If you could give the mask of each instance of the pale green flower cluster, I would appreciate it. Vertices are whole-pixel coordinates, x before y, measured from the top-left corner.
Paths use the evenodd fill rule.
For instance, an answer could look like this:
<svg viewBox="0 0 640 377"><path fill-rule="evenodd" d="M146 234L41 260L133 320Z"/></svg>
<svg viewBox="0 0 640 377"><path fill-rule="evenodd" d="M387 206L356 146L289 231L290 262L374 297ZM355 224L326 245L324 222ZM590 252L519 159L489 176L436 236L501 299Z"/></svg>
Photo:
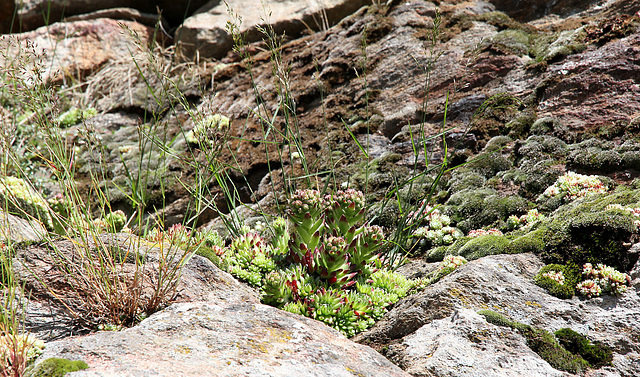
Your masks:
<svg viewBox="0 0 640 377"><path fill-rule="evenodd" d="M549 271L547 272L542 274L543 277L546 277L556 282L561 285L564 285L565 281L565 277L562 271Z"/></svg>
<svg viewBox="0 0 640 377"><path fill-rule="evenodd" d="M559 177L553 185L547 188L540 198L549 197L562 196L565 201L572 201L576 199L584 197L589 194L596 193L604 193L609 189L595 176L582 175L572 172L568 172L564 175Z"/></svg>
<svg viewBox="0 0 640 377"><path fill-rule="evenodd" d="M627 289L631 282L630 276L616 270L612 267L601 264L597 264L595 269L591 263L586 263L583 268L583 275L587 278L577 285L576 289L582 294L589 297L596 297L604 293L610 293L617 295L624 293Z"/></svg>
<svg viewBox="0 0 640 377"><path fill-rule="evenodd" d="M607 210L619 210L627 212L635 216L636 217L640 218L640 207L625 207L619 204L610 204L604 209ZM634 221L634 225L636 226L636 229L640 230L640 219Z"/></svg>
<svg viewBox="0 0 640 377"><path fill-rule="evenodd" d="M201 121L197 122L193 129L185 135L186 141L191 144L198 144L210 146L215 142L216 136L228 128L230 124L230 119L224 115L218 114L214 114L206 117Z"/></svg>
<svg viewBox="0 0 640 377"><path fill-rule="evenodd" d="M487 235L502 236L503 234L501 231L495 228L493 228L486 230L482 229L470 230L467 236L473 238L474 238Z"/></svg>

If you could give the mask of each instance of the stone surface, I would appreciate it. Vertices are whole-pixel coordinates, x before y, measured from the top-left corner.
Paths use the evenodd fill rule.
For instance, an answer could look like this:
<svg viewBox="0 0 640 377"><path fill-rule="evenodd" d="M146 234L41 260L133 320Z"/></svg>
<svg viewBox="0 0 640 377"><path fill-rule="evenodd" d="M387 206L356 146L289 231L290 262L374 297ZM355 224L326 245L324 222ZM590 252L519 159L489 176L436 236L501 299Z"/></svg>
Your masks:
<svg viewBox="0 0 640 377"><path fill-rule="evenodd" d="M224 2L213 0L201 8L196 14L185 20L183 24L176 32L178 51L185 59L204 58L222 58L233 48L233 40L227 29L228 21L236 22L239 18L242 24L238 25L238 32L246 34L246 43L255 42L265 37L257 28L269 25L278 36L284 34L288 37L298 37L300 33L308 28L312 30L321 30L335 24L341 19L368 3L363 0L331 0L317 1L291 0L281 1L269 0L261 2L256 1L250 5L246 1L236 0Z"/></svg>
<svg viewBox="0 0 640 377"><path fill-rule="evenodd" d="M104 234L96 240L54 241L49 246L37 244L18 249L13 261L13 267L16 278L31 294L25 309L25 328L46 340L67 337L79 332L87 333L87 326L92 326L97 322L104 322L99 318L106 313L101 313L98 307L82 303L80 299L88 295L96 295L104 289L99 280L92 280L93 273L76 262L96 253L95 249L121 250L120 255L127 256L125 262L117 264L109 270L122 279L118 292L123 300L127 298L127 289L140 290L139 302L147 302L157 291L155 287L161 275L167 280L168 272L185 254L180 249L170 248L167 244L161 246L144 241L133 235L123 233L114 235ZM249 303L259 303L258 293L240 283L227 273L220 270L208 260L192 254L183 268L178 285L165 284L162 290L165 294L160 296L161 306L174 302L188 302L201 301L220 302L239 300ZM134 255L144 260L144 264L136 269ZM138 276L141 285L131 284L133 276ZM65 273L64 268L74 272L75 279ZM165 257L160 264L161 255L174 257ZM77 278L81 272L85 278Z"/></svg>
<svg viewBox="0 0 640 377"><path fill-rule="evenodd" d="M10 241L15 242L30 241L37 242L43 239L43 236L46 235L46 230L42 224L36 220L31 220L31 221L0 211L0 243Z"/></svg>
<svg viewBox="0 0 640 377"><path fill-rule="evenodd" d="M17 12L17 20L12 32L21 32L33 30L39 27L52 24L68 17L112 8L127 7L136 9L143 12L154 14L160 11L164 17L172 23L173 27L177 27L184 19L205 3L208 0L173 1L127 0L21 0Z"/></svg>
<svg viewBox="0 0 640 377"><path fill-rule="evenodd" d="M154 38L154 29L131 21L118 21L104 18L95 20L64 23L56 23L48 27L43 27L29 32L8 36L4 35L0 41L0 48L8 54L0 56L0 66L7 67L21 63L33 66L32 62L37 61L44 82L52 81L60 83L67 77L80 78L87 76L99 70L103 65L112 60L125 59L131 60L132 53L136 53L139 49L135 42L145 44ZM130 33L135 34L137 38L132 38ZM37 78L24 78L32 81Z"/></svg>
<svg viewBox="0 0 640 377"><path fill-rule="evenodd" d="M387 356L414 376L470 376L489 367L492 375L501 376L520 375L557 376L561 374L547 365L527 348L522 337L508 328L491 326L471 313L482 309L491 309L504 314L516 321L551 331L567 327L611 347L614 353L613 367L604 367L609 375L632 376L640 374L640 301L638 294L640 281L636 278L627 292L619 297L607 296L589 299L579 296L566 301L552 296L533 283L533 278L543 263L532 254L487 256L468 263L423 291L401 301L379 322L367 332L355 336L356 341L382 348L388 346ZM484 356L467 357L471 354ZM447 364L450 368L440 369Z"/></svg>
<svg viewBox="0 0 640 377"><path fill-rule="evenodd" d="M368 347L354 343L332 329L319 322L257 303L236 300L225 302L217 301L176 304L148 318L135 327L118 332L104 332L48 343L44 353L38 360L54 357L85 360L89 366L87 370L69 374L69 376L176 376L346 376L410 376Z"/></svg>
<svg viewBox="0 0 640 377"><path fill-rule="evenodd" d="M469 309L458 309L453 312L451 316L430 322L404 338L401 344L391 346L385 355L413 376L532 376L563 376L567 374L554 369L528 347L525 340L517 331L504 327L497 327L486 322L484 317Z"/></svg>

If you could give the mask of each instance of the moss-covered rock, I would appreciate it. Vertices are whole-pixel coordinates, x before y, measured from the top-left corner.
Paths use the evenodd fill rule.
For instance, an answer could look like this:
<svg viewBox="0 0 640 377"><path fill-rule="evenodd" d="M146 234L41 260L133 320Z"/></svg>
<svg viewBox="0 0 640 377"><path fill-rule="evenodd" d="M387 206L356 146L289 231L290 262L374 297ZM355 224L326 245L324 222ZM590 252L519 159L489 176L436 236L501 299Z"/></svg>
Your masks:
<svg viewBox="0 0 640 377"><path fill-rule="evenodd" d="M40 220L49 230L53 229L53 222L47 202L39 193L32 189L24 179L8 176L6 177L0 177L0 209L5 209L9 212L19 217L27 219L34 218Z"/></svg>
<svg viewBox="0 0 640 377"><path fill-rule="evenodd" d="M88 365L83 361L75 361L59 358L49 358L38 364L25 373L25 377L63 377L68 373L83 370L88 368Z"/></svg>
<svg viewBox="0 0 640 377"><path fill-rule="evenodd" d="M562 263L573 262L579 265L586 263L601 263L612 266L621 271L629 271L638 259L637 255L629 253L631 243L638 231L635 222L638 218L629 212L607 207L611 204L617 204L636 207L640 206L640 192L621 186L614 194L600 194L589 196L563 206L541 227L545 229L543 239L546 246L541 256L548 263Z"/></svg>
<svg viewBox="0 0 640 377"><path fill-rule="evenodd" d="M503 326L512 328L518 330L525 338L528 346L555 369L565 371L576 374L587 369L590 364L580 356L571 353L560 344L549 331L537 328L514 321L499 313L489 310L482 310L477 313L483 315L488 322L498 326Z"/></svg>
<svg viewBox="0 0 640 377"><path fill-rule="evenodd" d="M525 213L529 208L529 202L525 199L516 195L503 196L496 190L488 188L484 188L474 190L470 189L459 192L453 194L446 203L446 208L445 213L450 215L459 228L465 233L473 229L478 229L493 225L500 221L505 221L509 215Z"/></svg>
<svg viewBox="0 0 640 377"><path fill-rule="evenodd" d="M610 365L613 358L612 354L612 350L608 347L599 343L593 344L585 336L580 334L575 331L568 328L563 328L558 330L554 333L560 344L570 352L579 355L589 363L593 368L599 368L606 365Z"/></svg>
<svg viewBox="0 0 640 377"><path fill-rule="evenodd" d="M553 296L563 299L571 298L575 293L575 288L580 276L580 271L578 267L572 264L568 265L550 264L543 267L536 275L534 279L535 283L549 292ZM559 274L563 277L560 282L549 276Z"/></svg>
<svg viewBox="0 0 640 377"><path fill-rule="evenodd" d="M485 235L478 237L472 238L459 249L456 254L464 257L469 260L477 259L489 255L504 254L509 252L509 241L505 236L491 235Z"/></svg>

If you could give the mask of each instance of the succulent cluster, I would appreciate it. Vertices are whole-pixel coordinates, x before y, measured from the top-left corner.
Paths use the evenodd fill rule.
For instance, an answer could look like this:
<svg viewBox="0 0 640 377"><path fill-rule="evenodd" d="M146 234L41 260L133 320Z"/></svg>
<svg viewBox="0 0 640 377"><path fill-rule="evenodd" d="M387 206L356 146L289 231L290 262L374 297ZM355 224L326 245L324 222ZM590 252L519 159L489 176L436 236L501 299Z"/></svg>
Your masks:
<svg viewBox="0 0 640 377"><path fill-rule="evenodd" d="M417 246L422 250L427 250L433 247L446 245L450 245L463 236L463 234L461 230L452 226L452 222L449 216L443 214L437 209L423 202L419 205L419 210L410 212L408 216L409 223L420 225L413 233L411 237L417 240L413 248Z"/></svg>
<svg viewBox="0 0 640 377"><path fill-rule="evenodd" d="M583 276L586 278L576 286L576 290L581 294L590 298L599 296L604 293L610 293L616 295L624 293L627 289L631 282L630 276L616 270L612 267L601 264L599 264L594 268L592 264L586 263L583 267Z"/></svg>
<svg viewBox="0 0 640 377"><path fill-rule="evenodd" d="M442 270L449 269L454 270L460 266L467 263L468 262L465 258L461 256L447 255L440 264L439 269Z"/></svg>
<svg viewBox="0 0 640 377"><path fill-rule="evenodd" d="M603 193L607 191L608 187L604 185L598 177L579 174L572 172L567 172L567 173L559 177L555 183L544 191L540 198L561 196L566 203L586 196L593 193Z"/></svg>
<svg viewBox="0 0 640 377"><path fill-rule="evenodd" d="M270 243L256 233L249 233L234 239L228 247L213 246L206 256L228 272L252 285L261 288L264 302L282 309L319 320L337 329L349 337L369 327L387 311L386 307L394 303L419 284L383 268L377 253L385 238L381 227L368 225L364 219L365 202L363 193L355 190L346 190L323 196L317 190L299 190L290 198L287 213L290 224L283 218L276 218L271 225L273 236Z"/></svg>
<svg viewBox="0 0 640 377"><path fill-rule="evenodd" d="M233 275L257 287L261 287L266 275L275 270L277 266L273 256L273 249L260 235L253 233L247 233L234 239L228 247L224 248L214 248L221 259L223 267Z"/></svg>
<svg viewBox="0 0 640 377"><path fill-rule="evenodd" d="M530 226L544 219L546 215L539 213L538 209L531 209L526 214L521 216L511 215L507 220L507 225L510 230L518 229L526 226Z"/></svg>
<svg viewBox="0 0 640 377"><path fill-rule="evenodd" d="M582 272L580 275L580 267L573 265L567 265L551 264L543 267L538 273L535 278L536 284L546 289L551 294L560 298L571 298L576 291L580 294L589 298L596 297L606 293L617 295L624 293L630 284L631 280L629 275L620 272L609 266L598 264L595 268L591 263L587 263L582 267Z"/></svg>
<svg viewBox="0 0 640 377"><path fill-rule="evenodd" d="M357 278L367 278L375 271L378 258L377 251L382 244L384 237L382 229L378 226L372 226L364 223L364 195L360 191L349 189L322 197L317 190L298 190L289 201L288 217L293 225L289 246L290 261L304 265L308 272L318 276L329 285L337 287L354 285Z"/></svg>

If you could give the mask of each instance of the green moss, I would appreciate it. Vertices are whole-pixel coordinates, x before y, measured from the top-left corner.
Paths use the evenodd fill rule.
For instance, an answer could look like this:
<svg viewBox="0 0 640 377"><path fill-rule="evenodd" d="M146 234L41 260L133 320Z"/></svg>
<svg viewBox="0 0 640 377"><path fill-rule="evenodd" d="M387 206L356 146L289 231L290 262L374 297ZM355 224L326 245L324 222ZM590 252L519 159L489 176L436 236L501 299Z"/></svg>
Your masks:
<svg viewBox="0 0 640 377"><path fill-rule="evenodd" d="M63 377L68 373L83 370L88 368L88 365L83 361L75 361L59 358L49 358L26 372L25 377Z"/></svg>
<svg viewBox="0 0 640 377"><path fill-rule="evenodd" d="M537 115L534 110L527 108L521 112L512 120L507 123L506 127L509 131L509 137L513 139L522 139L527 136L530 132L531 127L537 119Z"/></svg>
<svg viewBox="0 0 640 377"><path fill-rule="evenodd" d="M624 206L640 206L640 192L621 187L615 193L593 195L562 206L545 225L546 229L544 233L545 250L540 254L547 263L556 263L565 264L570 261L580 265L588 262L593 264L602 263L613 267L621 271L629 271L638 259L637 255L629 253L629 248L636 233L635 218L631 213L617 210L605 209L609 204L620 204Z"/></svg>
<svg viewBox="0 0 640 377"><path fill-rule="evenodd" d="M539 254L543 252L545 247L545 244L543 240L544 230L542 229L538 229L533 231L529 232L522 236L517 237L510 242L509 248L511 253L532 253Z"/></svg>
<svg viewBox="0 0 640 377"><path fill-rule="evenodd" d="M486 321L497 326L501 326L514 328L515 322L511 320L505 316L499 313L492 310L481 310L477 313L485 317Z"/></svg>
<svg viewBox="0 0 640 377"><path fill-rule="evenodd" d="M576 374L588 368L590 364L580 356L574 355L557 342L553 335L546 330L537 328L514 321L501 314L491 310L482 310L477 313L483 315L489 323L500 326L510 327L520 332L525 338L528 346L555 369L565 371Z"/></svg>
<svg viewBox="0 0 640 377"><path fill-rule="evenodd" d="M486 40L480 48L493 51L507 55L514 55L521 56L528 55L531 43L529 34L521 30L506 29L500 32Z"/></svg>
<svg viewBox="0 0 640 377"><path fill-rule="evenodd" d="M550 264L543 267L535 276L534 280L537 285L547 290L553 296L563 299L571 298L575 293L575 288L580 276L580 269L575 265L570 265ZM551 278L542 275L552 271L562 272L565 279L564 284L560 284Z"/></svg>
<svg viewBox="0 0 640 377"><path fill-rule="evenodd" d="M590 365L583 358L568 351L558 343L552 334L546 330L529 327L520 331L527 340L527 345L542 358L550 364L553 368L564 371L576 374L587 369Z"/></svg>
<svg viewBox="0 0 640 377"><path fill-rule="evenodd" d="M516 195L503 196L499 194L497 190L486 188L471 190L465 190L453 194L446 203L446 208L445 213L449 215L463 232L467 232L473 229L479 229L484 227L493 226L500 221L505 221L508 216L515 213L525 213L529 208L529 202L525 199Z"/></svg>
<svg viewBox="0 0 640 377"><path fill-rule="evenodd" d="M608 347L601 344L593 344L584 336L568 328L562 328L555 332L555 335L559 342L564 348L573 353L579 355L583 358L594 368L599 368L606 365L610 365L613 358L612 354L612 350Z"/></svg>
<svg viewBox="0 0 640 377"><path fill-rule="evenodd" d="M435 262L442 261L448 253L449 248L454 246L456 243L460 242L464 244L467 240L458 239L450 246L439 246L432 249L427 253L425 254L424 258L429 262Z"/></svg>
<svg viewBox="0 0 640 377"><path fill-rule="evenodd" d="M457 254L464 257L469 260L477 259L488 255L501 254L509 253L509 246L510 244L508 240L505 236L489 235L482 236L471 239L458 250Z"/></svg>

